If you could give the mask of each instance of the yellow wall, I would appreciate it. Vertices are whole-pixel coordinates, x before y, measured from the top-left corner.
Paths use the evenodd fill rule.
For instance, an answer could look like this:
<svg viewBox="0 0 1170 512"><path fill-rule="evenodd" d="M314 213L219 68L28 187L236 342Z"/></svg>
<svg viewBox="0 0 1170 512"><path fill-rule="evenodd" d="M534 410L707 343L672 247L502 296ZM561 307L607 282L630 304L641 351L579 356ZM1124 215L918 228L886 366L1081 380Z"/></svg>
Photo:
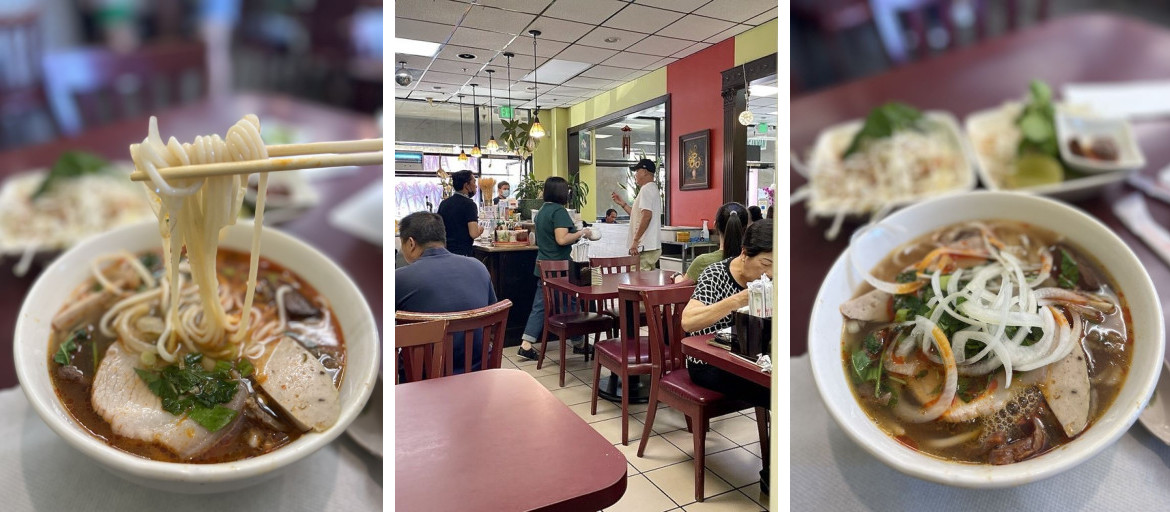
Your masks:
<svg viewBox="0 0 1170 512"><path fill-rule="evenodd" d="M661 96L667 94L666 68L663 67L594 97L570 107L570 126L576 126L597 119L606 115Z"/></svg>
<svg viewBox="0 0 1170 512"><path fill-rule="evenodd" d="M778 19L776 19L735 36L735 56L734 65L737 66L756 59L777 53Z"/></svg>
<svg viewBox="0 0 1170 512"><path fill-rule="evenodd" d="M567 140L564 133L570 125L568 123L568 109L562 108L547 110L542 110L539 115L541 122L545 129L546 135L540 142L533 155L533 173L535 178L542 181L552 176L567 177L567 157L568 153Z"/></svg>

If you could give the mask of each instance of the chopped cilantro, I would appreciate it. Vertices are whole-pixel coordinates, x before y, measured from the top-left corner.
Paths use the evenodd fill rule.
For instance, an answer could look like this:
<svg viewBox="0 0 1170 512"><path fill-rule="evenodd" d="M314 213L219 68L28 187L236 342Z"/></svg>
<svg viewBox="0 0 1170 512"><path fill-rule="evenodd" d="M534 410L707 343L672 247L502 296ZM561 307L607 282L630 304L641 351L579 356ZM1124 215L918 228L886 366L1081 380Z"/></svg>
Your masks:
<svg viewBox="0 0 1170 512"><path fill-rule="evenodd" d="M881 351L883 344L876 335L876 332L871 332L863 339L863 345L866 351L870 354L875 354Z"/></svg>
<svg viewBox="0 0 1170 512"><path fill-rule="evenodd" d="M157 371L137 369L135 371L153 393L161 398L163 409L177 416L185 413L193 420L213 432L225 426L235 418L236 412L220 405L231 401L238 389L238 384L231 374L232 365L220 360L212 371L205 370L202 364L203 354L187 354L178 364L169 365Z"/></svg>
<svg viewBox="0 0 1170 512"><path fill-rule="evenodd" d="M1076 262L1066 250L1060 249L1061 257L1060 272L1058 278L1058 284L1061 288L1070 289L1075 288L1080 279L1079 269Z"/></svg>
<svg viewBox="0 0 1170 512"><path fill-rule="evenodd" d="M71 363L71 355L80 349L78 342L84 341L89 338L88 332L84 329L78 329L72 333L69 337L62 341L52 360L60 365L67 365Z"/></svg>
<svg viewBox="0 0 1170 512"><path fill-rule="evenodd" d="M898 274L895 279L897 283L909 283L917 281L917 273L913 270L911 270Z"/></svg>
<svg viewBox="0 0 1170 512"><path fill-rule="evenodd" d="M145 268L149 269L153 269L158 264L159 260L158 256L152 252L149 252L140 257L140 261Z"/></svg>

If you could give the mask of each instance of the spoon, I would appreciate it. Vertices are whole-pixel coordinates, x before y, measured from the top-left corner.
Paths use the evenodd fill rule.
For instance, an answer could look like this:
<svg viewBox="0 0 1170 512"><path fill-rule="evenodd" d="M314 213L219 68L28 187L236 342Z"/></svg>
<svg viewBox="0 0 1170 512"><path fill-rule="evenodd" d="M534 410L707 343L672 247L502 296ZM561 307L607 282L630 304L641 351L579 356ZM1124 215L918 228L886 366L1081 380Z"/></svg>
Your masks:
<svg viewBox="0 0 1170 512"><path fill-rule="evenodd" d="M1170 363L1164 361L1163 370L1160 376L1154 393L1145 409L1139 417L1139 421L1153 434L1170 446Z"/></svg>

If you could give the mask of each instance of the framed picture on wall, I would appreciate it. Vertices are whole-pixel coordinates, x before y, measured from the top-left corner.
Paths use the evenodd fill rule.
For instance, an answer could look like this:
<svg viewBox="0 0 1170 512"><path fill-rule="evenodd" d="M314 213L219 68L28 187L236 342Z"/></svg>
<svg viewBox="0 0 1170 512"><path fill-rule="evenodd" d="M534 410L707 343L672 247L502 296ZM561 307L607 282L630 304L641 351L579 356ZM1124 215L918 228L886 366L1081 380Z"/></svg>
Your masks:
<svg viewBox="0 0 1170 512"><path fill-rule="evenodd" d="M579 162L582 164L593 164L593 130L588 130L579 132Z"/></svg>
<svg viewBox="0 0 1170 512"><path fill-rule="evenodd" d="M710 130L708 129L680 136L679 141L680 153L679 157L680 167L680 190L710 189L709 168L709 138Z"/></svg>

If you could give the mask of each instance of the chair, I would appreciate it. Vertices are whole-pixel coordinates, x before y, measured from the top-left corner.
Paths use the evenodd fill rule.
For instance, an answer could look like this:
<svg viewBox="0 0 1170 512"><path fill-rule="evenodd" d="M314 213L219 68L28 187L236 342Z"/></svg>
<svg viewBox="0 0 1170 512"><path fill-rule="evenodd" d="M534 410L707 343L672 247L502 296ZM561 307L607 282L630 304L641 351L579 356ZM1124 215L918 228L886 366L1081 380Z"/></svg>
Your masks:
<svg viewBox="0 0 1170 512"><path fill-rule="evenodd" d="M560 343L560 387L564 386L566 367L566 345L569 338L594 334L596 342L601 332L609 332L614 328L615 317L594 312L588 307L576 298L546 285L542 287L545 311L545 318L540 347L540 356L537 366L538 370L542 368L550 332L558 336ZM537 260L543 282L553 278L568 276L568 260ZM586 360L590 357L587 351Z"/></svg>
<svg viewBox="0 0 1170 512"><path fill-rule="evenodd" d="M501 367L504 344L504 336L509 311L512 305L510 300L506 299L482 308L467 311L436 313L428 313L397 311L395 317L396 323L410 323L434 321L447 321L443 361L443 376L453 375L454 348L453 335L459 332L470 338L478 328L483 330L480 355L481 361L481 369L497 369ZM464 374L473 371L474 342L464 342Z"/></svg>
<svg viewBox="0 0 1170 512"><path fill-rule="evenodd" d="M620 257L598 257L590 258L590 266L594 268L600 268L601 273L605 275L634 272L638 271L640 260L638 256L624 256ZM618 306L616 301L605 301L605 303L599 307L601 313L618 318Z"/></svg>
<svg viewBox="0 0 1170 512"><path fill-rule="evenodd" d="M682 412L687 418L688 429L692 432L694 444L695 483L696 501L703 501L705 446L706 435L711 418L738 411L753 406L745 402L728 397L719 392L702 387L692 382L685 364L681 341L685 334L681 326L682 311L691 298L694 288L690 285L648 289L641 292L646 305L650 335L650 352L652 361L651 384L647 418L637 454L642 457L652 429L658 403L662 402ZM761 426L761 449L766 445L766 426ZM767 414L758 414L757 421L767 423Z"/></svg>
<svg viewBox="0 0 1170 512"><path fill-rule="evenodd" d="M198 78L198 98L207 94L206 51L201 43L166 43L125 54L102 48L79 48L46 54L43 61L46 83L58 122L65 134L74 134L84 129L149 111L179 104L194 98L184 97L184 78L193 72Z"/></svg>
<svg viewBox="0 0 1170 512"><path fill-rule="evenodd" d="M440 320L398 325L395 326L395 347L397 355L398 366L395 370L395 384L412 382L442 376L444 366L442 345L446 337L445 333L448 323Z"/></svg>
<svg viewBox="0 0 1170 512"><path fill-rule="evenodd" d="M618 290L618 307L620 315L619 320L619 338L599 341L595 344L595 359L590 414L595 416L600 382L600 371L603 366L620 377L623 391L631 389L629 376L650 374L652 368L650 355L649 338L639 334L645 321L644 310L640 311L642 304L642 287L620 286ZM621 398L622 444L628 446L629 393L623 392Z"/></svg>
<svg viewBox="0 0 1170 512"><path fill-rule="evenodd" d="M929 17L937 18L947 34L947 42L944 51L958 47L959 31L953 20L954 0L879 0L872 3L873 16L890 61L896 64L904 63L914 58L923 58L929 55L931 50L927 40ZM984 40L988 35L988 22L991 16L991 4L1002 5L1006 11L1004 16L1007 31L1013 31L1023 24L1025 16L1020 0L974 0L973 7L975 41ZM1036 0L1032 18L1037 21L1044 21L1048 15L1048 0ZM908 31L910 37L909 42L905 36ZM911 48L906 48L908 42Z"/></svg>
<svg viewBox="0 0 1170 512"><path fill-rule="evenodd" d="M42 50L42 35L39 26L40 12L35 8L7 17L0 17L0 51L5 57L0 60L0 148L17 140L4 133L5 119L34 112L42 112L49 121L54 131L60 131L55 125L46 91L42 79L40 66Z"/></svg>

